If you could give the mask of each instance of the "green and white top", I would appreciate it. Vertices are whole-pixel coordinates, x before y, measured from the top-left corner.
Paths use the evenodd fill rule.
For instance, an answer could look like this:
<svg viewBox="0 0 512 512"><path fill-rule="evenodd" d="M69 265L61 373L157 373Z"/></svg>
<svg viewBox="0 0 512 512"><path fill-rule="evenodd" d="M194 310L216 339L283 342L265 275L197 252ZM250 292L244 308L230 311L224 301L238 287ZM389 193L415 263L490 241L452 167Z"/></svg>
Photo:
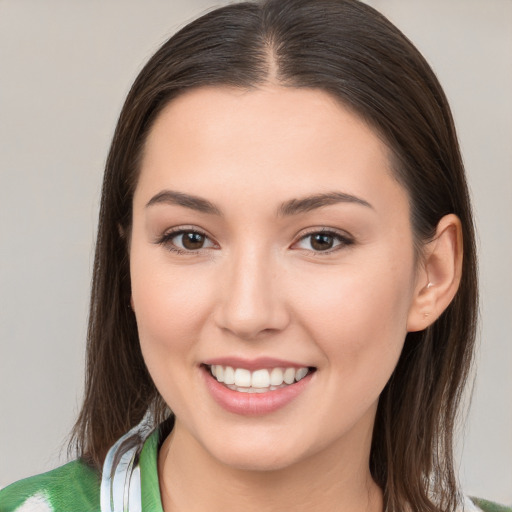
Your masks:
<svg viewBox="0 0 512 512"><path fill-rule="evenodd" d="M18 481L0 491L0 512L150 512L163 512L160 495L157 466L158 449L160 442L160 429L152 429L146 416L142 422L117 441L107 454L101 475L81 459L77 459L49 472Z"/></svg>
<svg viewBox="0 0 512 512"><path fill-rule="evenodd" d="M101 475L79 458L49 472L19 481L0 491L0 512L159 512L163 512L159 488L157 465L158 451L162 436L160 429L152 429L147 417L142 422L116 442L107 454ZM466 498L463 508L464 512L512 512L512 508L505 507L483 500Z"/></svg>

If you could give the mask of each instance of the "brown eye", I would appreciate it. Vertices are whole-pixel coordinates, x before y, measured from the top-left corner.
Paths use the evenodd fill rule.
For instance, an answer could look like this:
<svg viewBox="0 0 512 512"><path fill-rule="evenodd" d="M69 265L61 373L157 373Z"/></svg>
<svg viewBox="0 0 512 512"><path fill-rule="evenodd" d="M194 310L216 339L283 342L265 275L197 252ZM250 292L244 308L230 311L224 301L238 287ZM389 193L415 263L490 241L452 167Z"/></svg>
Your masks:
<svg viewBox="0 0 512 512"><path fill-rule="evenodd" d="M354 240L350 237L337 232L322 230L321 231L313 232L302 237L295 246L295 248L304 249L314 253L324 253L328 254L353 244Z"/></svg>
<svg viewBox="0 0 512 512"><path fill-rule="evenodd" d="M323 234L319 233L311 236L311 247L315 250L320 251L327 250L332 248L334 244L334 237L329 234Z"/></svg>
<svg viewBox="0 0 512 512"><path fill-rule="evenodd" d="M200 233L194 232L186 232L181 234L181 243L183 247L188 250L195 250L200 249L203 247L206 237Z"/></svg>
<svg viewBox="0 0 512 512"><path fill-rule="evenodd" d="M156 242L170 251L181 254L196 254L200 252L204 249L211 249L216 247L215 243L205 234L199 231L188 229L178 229L165 234Z"/></svg>

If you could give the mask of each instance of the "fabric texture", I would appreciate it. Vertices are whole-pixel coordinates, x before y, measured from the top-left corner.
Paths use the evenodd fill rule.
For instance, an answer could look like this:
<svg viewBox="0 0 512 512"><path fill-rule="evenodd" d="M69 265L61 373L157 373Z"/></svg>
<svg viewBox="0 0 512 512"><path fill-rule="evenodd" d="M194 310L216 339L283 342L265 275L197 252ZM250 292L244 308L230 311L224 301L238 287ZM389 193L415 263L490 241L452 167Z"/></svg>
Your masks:
<svg viewBox="0 0 512 512"><path fill-rule="evenodd" d="M99 512L99 492L100 478L97 472L80 460L76 460L49 472L19 481L0 491L0 512L7 512L15 511L24 512L46 512L69 511L73 510L87 512Z"/></svg>
<svg viewBox="0 0 512 512"><path fill-rule="evenodd" d="M18 481L0 491L0 512L101 512L100 497L101 475L97 471L78 459L49 472ZM137 466L141 484L141 500L142 510L146 512L163 512L160 495L157 468L157 461L160 436L160 432L157 428L144 442Z"/></svg>
<svg viewBox="0 0 512 512"><path fill-rule="evenodd" d="M0 491L0 512L102 512L100 501L101 474L78 459L49 472L19 481ZM140 504L133 508L148 512L163 512L159 487L157 464L159 446L168 433L167 429L156 429L145 438L136 464L135 473L137 487L141 489L136 494ZM463 508L464 512L512 512L512 508L477 498L466 498ZM116 506L115 512L125 510Z"/></svg>

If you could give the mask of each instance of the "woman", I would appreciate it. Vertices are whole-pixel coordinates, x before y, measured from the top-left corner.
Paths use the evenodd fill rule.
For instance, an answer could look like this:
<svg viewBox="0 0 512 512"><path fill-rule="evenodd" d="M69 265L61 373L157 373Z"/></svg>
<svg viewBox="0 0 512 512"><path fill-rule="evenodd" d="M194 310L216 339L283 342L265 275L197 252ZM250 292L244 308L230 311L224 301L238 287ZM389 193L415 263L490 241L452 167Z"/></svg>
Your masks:
<svg viewBox="0 0 512 512"><path fill-rule="evenodd" d="M79 459L48 474L19 482L0 493L1 510L188 510L406 510L456 510L462 503L453 469L452 440L456 410L472 362L477 298L476 267L471 209L454 127L444 94L425 60L401 33L373 9L352 0L275 0L257 4L237 4L214 11L182 29L151 58L129 93L116 130L106 168L98 234L90 314L86 395L74 432ZM466 500L466 510L477 506Z"/></svg>

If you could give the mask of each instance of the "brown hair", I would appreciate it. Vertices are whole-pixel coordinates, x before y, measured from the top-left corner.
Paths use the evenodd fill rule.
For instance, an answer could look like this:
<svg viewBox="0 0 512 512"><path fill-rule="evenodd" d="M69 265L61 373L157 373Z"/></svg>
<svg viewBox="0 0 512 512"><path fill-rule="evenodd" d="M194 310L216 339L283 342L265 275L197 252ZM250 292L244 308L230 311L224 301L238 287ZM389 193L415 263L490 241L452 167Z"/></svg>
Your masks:
<svg viewBox="0 0 512 512"><path fill-rule="evenodd" d="M387 510L454 511L458 496L453 464L452 444L457 410L472 361L477 313L477 277L473 225L470 202L452 116L445 96L431 68L409 40L382 15L357 0L271 0L255 3L239 3L217 9L192 22L166 42L147 63L130 90L117 125L106 166L99 220L89 320L85 400L73 432L73 443L81 455L99 467L110 445L139 421L149 407L159 422L169 414L146 369L140 349L135 318L130 308L130 274L125 234L130 232L133 194L136 186L141 151L152 124L166 103L190 88L218 85L252 88L270 81L289 87L315 88L328 92L367 121L392 150L395 176L410 194L411 220L418 248L432 238L441 216L454 212L462 222L464 254L462 280L454 300L440 318L427 330L408 334L398 365L381 395L374 430L370 460L371 473L384 492Z"/></svg>

